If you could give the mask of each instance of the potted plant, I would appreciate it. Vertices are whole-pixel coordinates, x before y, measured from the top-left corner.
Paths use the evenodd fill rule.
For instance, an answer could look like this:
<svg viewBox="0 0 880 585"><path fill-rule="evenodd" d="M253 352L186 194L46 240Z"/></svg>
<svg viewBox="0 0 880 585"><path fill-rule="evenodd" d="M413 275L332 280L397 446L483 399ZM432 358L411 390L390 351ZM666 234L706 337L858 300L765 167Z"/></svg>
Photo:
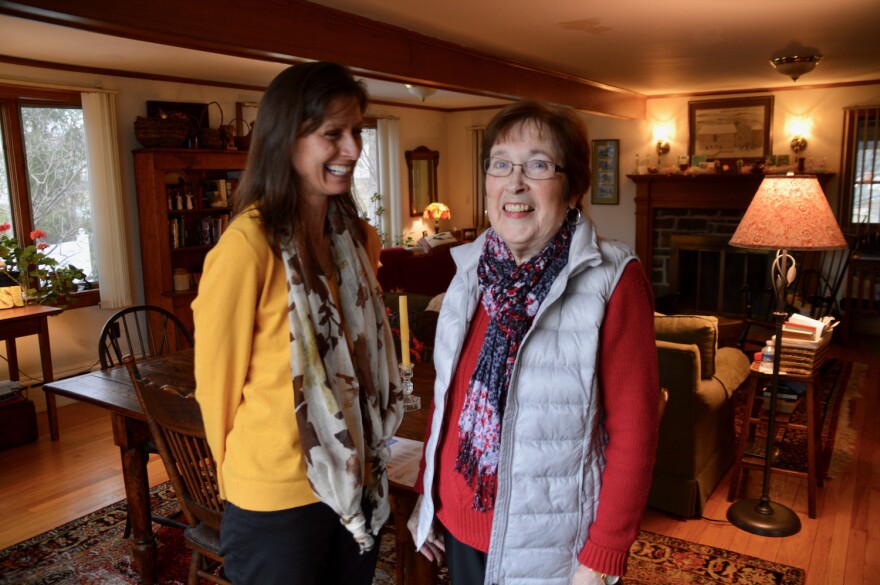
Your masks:
<svg viewBox="0 0 880 585"><path fill-rule="evenodd" d="M0 225L0 276L10 286L20 285L26 304L38 304L56 306L64 308L77 301L71 294L79 291L79 281L85 282L85 272L71 264L63 265L45 253L50 244L38 240L47 236L42 230L35 230L30 233L32 244L24 246L11 234L11 225L5 222Z"/></svg>

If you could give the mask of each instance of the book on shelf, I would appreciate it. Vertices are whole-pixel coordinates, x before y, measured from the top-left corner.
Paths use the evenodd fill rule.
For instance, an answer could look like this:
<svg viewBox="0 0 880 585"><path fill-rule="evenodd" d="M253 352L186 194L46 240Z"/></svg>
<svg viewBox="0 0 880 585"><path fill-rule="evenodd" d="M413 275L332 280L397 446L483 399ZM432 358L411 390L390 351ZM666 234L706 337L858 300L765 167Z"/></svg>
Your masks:
<svg viewBox="0 0 880 585"><path fill-rule="evenodd" d="M202 218L199 223L199 245L211 245L217 243L220 237L228 225L229 219L228 213L220 215Z"/></svg>
<svg viewBox="0 0 880 585"><path fill-rule="evenodd" d="M173 219L169 221L169 229L170 245L172 249L180 248L180 242L179 229L178 222Z"/></svg>
<svg viewBox="0 0 880 585"><path fill-rule="evenodd" d="M187 238L188 234L186 229L186 225L182 216L169 218L169 230L170 244L172 249L180 248L187 245Z"/></svg>

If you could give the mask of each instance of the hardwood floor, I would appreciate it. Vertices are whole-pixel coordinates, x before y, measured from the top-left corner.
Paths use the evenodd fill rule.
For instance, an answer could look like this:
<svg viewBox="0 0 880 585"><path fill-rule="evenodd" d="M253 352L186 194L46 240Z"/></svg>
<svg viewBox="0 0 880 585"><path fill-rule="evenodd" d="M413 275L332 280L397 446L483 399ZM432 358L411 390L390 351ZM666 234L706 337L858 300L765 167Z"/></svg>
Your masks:
<svg viewBox="0 0 880 585"><path fill-rule="evenodd" d="M807 569L807 585L867 585L875 583L880 572L880 429L880 337L865 337L852 340L849 347L832 346L831 355L869 364L868 377L860 397L851 410L852 425L857 431L854 456L842 474L819 488L817 520L807 518L807 491L804 479L773 475L771 498L794 509L803 521L801 533L787 538L770 538L751 535L726 523L728 478L724 479L711 496L704 514L706 519L683 520L648 509L642 524L643 529L686 540L731 550ZM5 548L125 497L118 450L113 444L109 414L99 408L79 403L59 409L61 441L50 442L44 413L39 413L40 439L36 442L0 452L0 548ZM152 486L168 479L160 460L154 457L148 468ZM760 494L760 473L750 474L749 496Z"/></svg>
<svg viewBox="0 0 880 585"><path fill-rule="evenodd" d="M703 519L682 520L648 508L642 523L643 529L702 544L731 550L768 560L804 568L807 573L806 585L866 585L876 583L880 570L880 451L880 427L877 414L880 410L880 337L853 338L848 347L832 346L829 350L831 356L862 362L869 366L861 397L856 400L850 414L852 427L857 431L854 456L843 472L818 490L816 519L809 519L807 512L807 487L805 479L773 474L771 481L771 500L792 508L801 519L802 529L797 535L784 538L773 538L751 535L726 522L729 473L715 489L707 503ZM760 496L762 473L750 473L748 489L749 498Z"/></svg>

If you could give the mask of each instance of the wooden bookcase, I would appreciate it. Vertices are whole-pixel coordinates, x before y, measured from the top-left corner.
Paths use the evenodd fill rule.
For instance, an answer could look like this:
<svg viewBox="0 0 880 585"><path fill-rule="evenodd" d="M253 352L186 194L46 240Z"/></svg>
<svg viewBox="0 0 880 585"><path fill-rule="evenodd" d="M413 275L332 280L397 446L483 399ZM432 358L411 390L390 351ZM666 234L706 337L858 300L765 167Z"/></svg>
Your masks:
<svg viewBox="0 0 880 585"><path fill-rule="evenodd" d="M206 254L213 246L229 219L238 178L245 165L247 153L240 151L185 149L141 149L133 151L138 206L145 302L172 311L192 332L193 320L190 305L197 293L196 280L201 273ZM189 290L174 290L174 271L189 273ZM226 205L222 195L211 197L210 192L222 181L226 187ZM187 279L179 275L178 281Z"/></svg>

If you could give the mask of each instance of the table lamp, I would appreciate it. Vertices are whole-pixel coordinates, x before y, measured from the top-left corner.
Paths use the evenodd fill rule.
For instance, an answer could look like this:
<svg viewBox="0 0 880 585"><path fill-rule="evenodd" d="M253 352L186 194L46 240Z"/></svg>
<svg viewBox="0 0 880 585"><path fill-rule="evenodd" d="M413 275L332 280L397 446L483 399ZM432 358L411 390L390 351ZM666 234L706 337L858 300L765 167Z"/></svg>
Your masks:
<svg viewBox="0 0 880 585"><path fill-rule="evenodd" d="M424 209L423 218L428 219L433 219L435 223L435 234L439 232L439 220L444 219L451 219L451 213L448 207L444 204L440 202L432 202Z"/></svg>
<svg viewBox="0 0 880 585"><path fill-rule="evenodd" d="M792 250L809 251L847 248L847 244L816 177L805 175L768 175L763 180L730 241L731 246L755 249L776 250L776 256L771 268L771 280L776 297L775 326L775 342L761 498L737 501L728 508L727 517L732 524L747 532L764 536L782 537L797 534L801 526L799 517L788 507L771 501L769 496L773 446L775 439L775 423L782 344L782 328L787 315L785 308L787 289L796 276L795 261L787 252Z"/></svg>

